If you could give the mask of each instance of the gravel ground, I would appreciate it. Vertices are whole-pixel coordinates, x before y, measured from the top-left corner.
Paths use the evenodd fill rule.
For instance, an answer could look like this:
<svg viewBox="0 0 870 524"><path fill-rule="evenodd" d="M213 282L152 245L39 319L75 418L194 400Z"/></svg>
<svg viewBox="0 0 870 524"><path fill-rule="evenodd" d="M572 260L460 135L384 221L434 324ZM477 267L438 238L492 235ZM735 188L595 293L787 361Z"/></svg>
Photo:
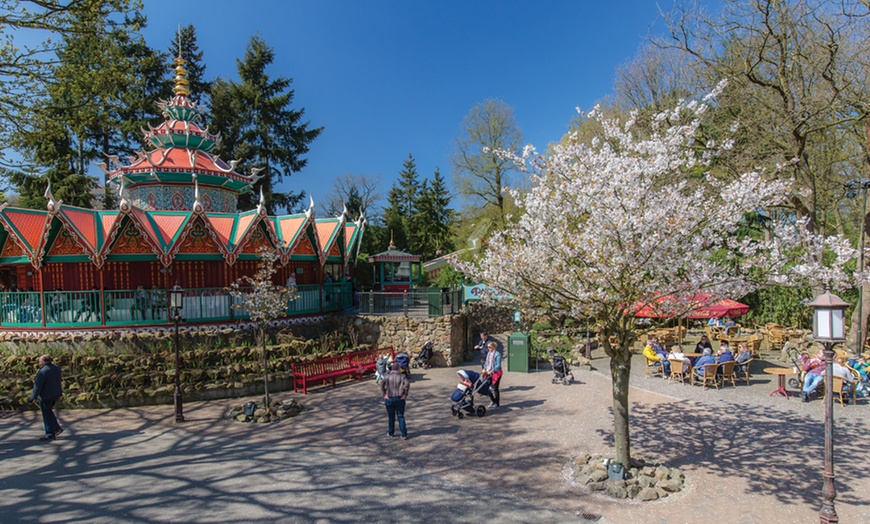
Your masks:
<svg viewBox="0 0 870 524"><path fill-rule="evenodd" d="M596 356L592 370L573 370L577 381L570 386L552 385L549 369L526 374L506 373L502 387L502 408L479 419L451 417L449 397L456 385L456 370L476 365L415 371L407 412L410 441L386 438L386 417L374 380L346 382L335 388L317 388L307 396L279 392L277 398L295 399L309 408L296 419L268 425L244 425L219 419L231 400L187 404L185 424L175 425L171 406L116 410L66 411L59 416L68 431L55 443L35 443L40 432L36 412L0 418L1 486L7 494L0 503L0 520L63 521L99 522L98 508L118 508L107 514L115 519L145 522L280 521L466 521L496 518L517 522L584 522L583 513L602 516L599 522L690 522L787 523L816 521L821 499L823 460L823 404L769 395L777 379L760 371L768 365L756 361L752 384L715 391L644 377L642 357L633 360L631 429L633 455L679 467L687 475L687 490L663 500L645 503L612 500L567 484L561 469L570 456L580 453L609 454L612 444L612 415L608 359ZM869 433L866 401L856 406L836 406L837 510L841 522L870 522L870 482L863 473L863 453L861 438ZM37 518L35 511L44 500L63 500L66 518ZM27 475L41 460L71 468L68 477L46 465ZM196 508L201 514L163 508L164 504ZM142 491L141 497L130 496L131 486Z"/></svg>

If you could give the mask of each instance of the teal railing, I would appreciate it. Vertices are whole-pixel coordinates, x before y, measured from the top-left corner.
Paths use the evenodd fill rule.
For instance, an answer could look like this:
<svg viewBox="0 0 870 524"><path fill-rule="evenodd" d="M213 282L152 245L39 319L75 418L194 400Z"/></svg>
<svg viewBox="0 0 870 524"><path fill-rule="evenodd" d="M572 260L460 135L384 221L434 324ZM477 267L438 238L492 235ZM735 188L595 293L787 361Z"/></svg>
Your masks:
<svg viewBox="0 0 870 524"><path fill-rule="evenodd" d="M168 290L152 288L131 290L81 291L46 291L44 299L46 313L44 320L47 327L99 326L103 324L103 311L106 326L164 324L169 323ZM240 302L233 298L227 288L193 288L184 290L184 304L180 313L185 322L209 322L248 318L249 314L242 309L234 309L232 304ZM288 301L287 316L346 310L354 306L351 283L342 283L298 285L296 299ZM0 325L12 327L43 327L42 298L40 292L0 292ZM105 308L101 298L105 296Z"/></svg>

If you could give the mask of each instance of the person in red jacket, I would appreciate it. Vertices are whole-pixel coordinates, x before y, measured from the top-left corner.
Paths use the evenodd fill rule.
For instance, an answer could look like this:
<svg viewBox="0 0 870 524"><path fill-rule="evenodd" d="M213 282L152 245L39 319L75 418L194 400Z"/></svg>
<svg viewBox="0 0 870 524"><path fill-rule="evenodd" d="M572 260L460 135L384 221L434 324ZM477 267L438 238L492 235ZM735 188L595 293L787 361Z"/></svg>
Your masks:
<svg viewBox="0 0 870 524"><path fill-rule="evenodd" d="M806 373L803 384L802 395L803 402L808 402L810 394L823 382L826 365L822 350L816 356L808 359L803 364L802 370Z"/></svg>

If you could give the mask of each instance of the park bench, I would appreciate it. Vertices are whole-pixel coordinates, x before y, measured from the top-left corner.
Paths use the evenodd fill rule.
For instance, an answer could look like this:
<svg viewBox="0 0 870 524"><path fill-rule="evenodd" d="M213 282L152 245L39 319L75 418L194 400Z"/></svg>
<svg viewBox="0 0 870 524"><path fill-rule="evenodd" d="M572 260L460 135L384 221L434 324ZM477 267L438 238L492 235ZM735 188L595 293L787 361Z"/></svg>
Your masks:
<svg viewBox="0 0 870 524"><path fill-rule="evenodd" d="M303 394L307 394L307 387L309 383L323 382L331 382L333 386L338 378L354 376L360 377L369 369L373 370L378 354L382 354L388 351L392 354L392 347L362 351L333 357L329 357L301 363L292 363L293 384L294 392L302 391Z"/></svg>

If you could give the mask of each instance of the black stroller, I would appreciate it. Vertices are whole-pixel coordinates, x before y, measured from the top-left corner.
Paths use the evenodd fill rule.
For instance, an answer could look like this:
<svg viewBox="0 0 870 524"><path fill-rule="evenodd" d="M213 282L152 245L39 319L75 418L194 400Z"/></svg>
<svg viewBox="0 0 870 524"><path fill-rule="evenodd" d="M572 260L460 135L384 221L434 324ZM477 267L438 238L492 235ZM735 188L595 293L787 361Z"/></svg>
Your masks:
<svg viewBox="0 0 870 524"><path fill-rule="evenodd" d="M564 385L568 385L573 382L574 378L567 361L562 355L551 349L548 352L551 358L552 366L554 374L552 381L553 384L561 383Z"/></svg>
<svg viewBox="0 0 870 524"><path fill-rule="evenodd" d="M464 370L457 373L465 376L473 385L469 387L462 383L459 384L451 397L452 402L451 411L452 415L460 419L464 418L465 413L479 417L485 416L487 409L483 406L474 406L474 395L478 393L485 394L489 393L490 377L468 370Z"/></svg>
<svg viewBox="0 0 870 524"><path fill-rule="evenodd" d="M431 341L427 341L416 356L412 362L412 367L416 368L420 367L424 369L429 369L434 365L430 362L433 356L433 344Z"/></svg>

